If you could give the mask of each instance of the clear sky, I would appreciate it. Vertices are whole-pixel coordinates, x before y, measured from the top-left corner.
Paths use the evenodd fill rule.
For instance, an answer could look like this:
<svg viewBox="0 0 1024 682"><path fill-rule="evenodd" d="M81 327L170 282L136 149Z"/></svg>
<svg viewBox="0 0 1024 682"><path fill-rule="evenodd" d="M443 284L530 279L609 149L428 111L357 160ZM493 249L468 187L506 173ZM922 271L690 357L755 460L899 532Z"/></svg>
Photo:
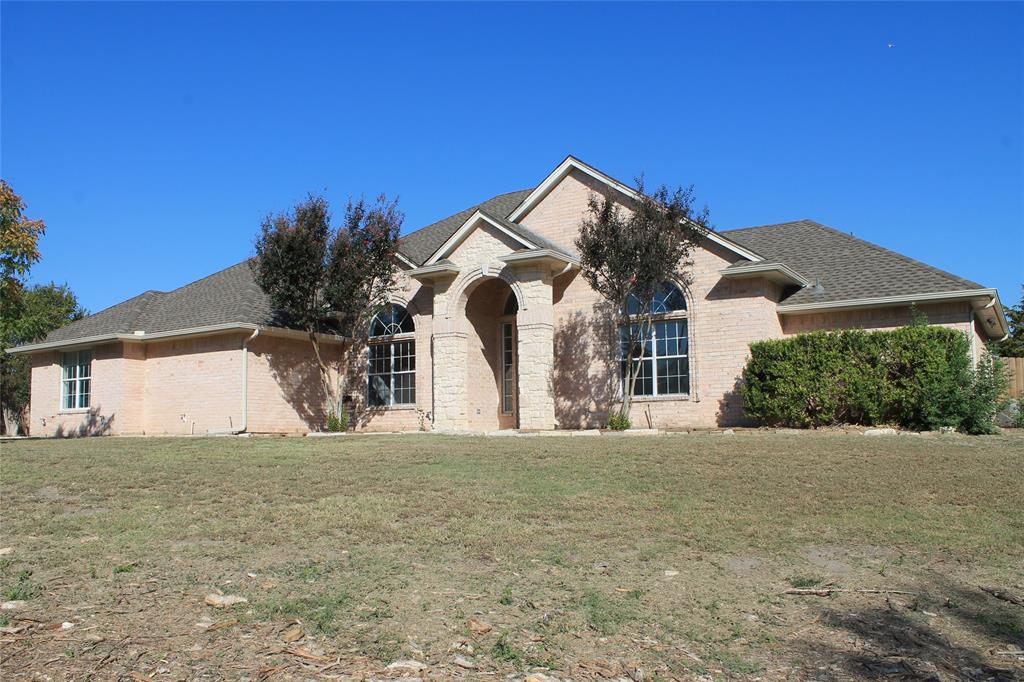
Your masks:
<svg viewBox="0 0 1024 682"><path fill-rule="evenodd" d="M1000 290L1005 304L1017 302L1024 273L1024 7L1020 4L384 4L2 3L2 174L49 225L33 280L67 282L93 312L148 289L170 290L246 258L263 215L288 208L310 191L324 192L339 213L349 195L398 194L407 216L407 232L499 193L534 186L569 153L626 181L644 172L649 183L694 184L719 230L809 217Z"/></svg>

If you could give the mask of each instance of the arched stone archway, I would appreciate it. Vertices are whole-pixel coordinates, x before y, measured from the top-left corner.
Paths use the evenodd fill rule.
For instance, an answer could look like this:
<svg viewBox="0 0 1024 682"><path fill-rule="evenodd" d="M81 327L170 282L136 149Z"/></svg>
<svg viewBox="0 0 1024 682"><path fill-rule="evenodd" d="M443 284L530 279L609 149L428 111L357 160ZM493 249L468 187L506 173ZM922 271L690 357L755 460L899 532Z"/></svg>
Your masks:
<svg viewBox="0 0 1024 682"><path fill-rule="evenodd" d="M433 339L434 383L434 427L439 430L492 430L501 428L552 429L555 425L552 377L554 352L552 292L552 272L544 267L511 268L503 264L497 267L480 266L461 273L446 284L438 282L434 288L434 311L443 311L435 320ZM512 323L512 342L514 346L515 388L514 409L507 411L502 403L504 367L498 345L506 342L507 323ZM505 301L510 293L515 296L517 313L502 321Z"/></svg>
<svg viewBox="0 0 1024 682"><path fill-rule="evenodd" d="M467 354L466 359L466 392L468 427L473 430L485 431L514 428L519 425L516 412L517 398L515 330L518 305L508 306L508 300L517 301L516 296L508 283L499 278L489 278L481 282L468 293L463 309L462 323L466 333Z"/></svg>

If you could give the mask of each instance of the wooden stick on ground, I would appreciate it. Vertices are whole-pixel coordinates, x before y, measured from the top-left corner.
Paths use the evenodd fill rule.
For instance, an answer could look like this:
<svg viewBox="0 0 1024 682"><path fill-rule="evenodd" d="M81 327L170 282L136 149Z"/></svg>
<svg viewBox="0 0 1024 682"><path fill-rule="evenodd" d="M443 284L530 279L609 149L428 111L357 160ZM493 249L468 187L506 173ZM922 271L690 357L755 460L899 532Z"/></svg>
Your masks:
<svg viewBox="0 0 1024 682"><path fill-rule="evenodd" d="M802 596L829 596L834 593L850 593L873 594L893 594L914 596L918 596L918 593L906 591L890 589L845 589L827 587L823 588L793 588L785 590L783 594Z"/></svg>
<svg viewBox="0 0 1024 682"><path fill-rule="evenodd" d="M1024 607L1024 599L1003 589L995 587L979 586L980 589L985 592L996 598L1019 606Z"/></svg>

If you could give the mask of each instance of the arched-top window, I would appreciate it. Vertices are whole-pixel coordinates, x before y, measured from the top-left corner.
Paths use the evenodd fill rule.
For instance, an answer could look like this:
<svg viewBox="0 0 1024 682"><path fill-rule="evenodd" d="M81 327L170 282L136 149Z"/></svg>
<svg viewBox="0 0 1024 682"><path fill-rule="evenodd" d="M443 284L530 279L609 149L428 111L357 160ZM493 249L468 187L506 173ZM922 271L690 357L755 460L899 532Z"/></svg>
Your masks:
<svg viewBox="0 0 1024 682"><path fill-rule="evenodd" d="M514 292L509 292L505 304L504 303L503 315L516 315L518 312L518 301Z"/></svg>
<svg viewBox="0 0 1024 682"><path fill-rule="evenodd" d="M620 327L620 369L624 393L629 375L627 364L630 345L634 347L633 357L636 369L635 396L686 395L690 394L690 369L688 347L688 312L685 297L677 284L665 281L656 292L651 304L652 324L645 331L637 324ZM631 316L640 313L640 301L631 295L627 303L627 311Z"/></svg>
<svg viewBox="0 0 1024 682"><path fill-rule="evenodd" d="M664 314L686 310L686 300L678 285L668 281L662 283L655 292L651 305L651 313L655 315ZM631 293L627 300L627 314L632 315L639 314L641 305L639 299Z"/></svg>
<svg viewBox="0 0 1024 682"><path fill-rule="evenodd" d="M371 406L380 407L415 404L415 341L411 335L415 330L413 318L404 306L393 304L373 317L370 326L370 344L368 350L368 401Z"/></svg>
<svg viewBox="0 0 1024 682"><path fill-rule="evenodd" d="M389 336L411 332L415 330L413 318L408 312L406 308L399 304L392 304L374 316L370 326L370 337Z"/></svg>

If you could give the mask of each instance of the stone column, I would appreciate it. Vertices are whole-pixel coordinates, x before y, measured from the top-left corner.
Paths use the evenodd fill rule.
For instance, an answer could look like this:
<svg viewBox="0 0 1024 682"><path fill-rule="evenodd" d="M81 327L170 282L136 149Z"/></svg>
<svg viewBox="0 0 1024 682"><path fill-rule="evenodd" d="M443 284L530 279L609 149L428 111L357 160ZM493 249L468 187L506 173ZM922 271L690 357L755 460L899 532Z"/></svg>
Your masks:
<svg viewBox="0 0 1024 682"><path fill-rule="evenodd" d="M431 348L433 368L433 429L440 431L463 430L468 428L466 373L467 353L467 338L456 319L455 305L448 302L454 281L438 282L434 286L434 310L435 314Z"/></svg>
<svg viewBox="0 0 1024 682"><path fill-rule="evenodd" d="M442 431L463 430L468 428L466 379L467 341L466 334L458 331L434 332L432 345L433 363L434 430Z"/></svg>
<svg viewBox="0 0 1024 682"><path fill-rule="evenodd" d="M550 271L517 271L516 276L525 301L517 314L518 358L519 424L520 429L550 430L555 428L555 407L553 385L554 349L554 318L551 275Z"/></svg>

